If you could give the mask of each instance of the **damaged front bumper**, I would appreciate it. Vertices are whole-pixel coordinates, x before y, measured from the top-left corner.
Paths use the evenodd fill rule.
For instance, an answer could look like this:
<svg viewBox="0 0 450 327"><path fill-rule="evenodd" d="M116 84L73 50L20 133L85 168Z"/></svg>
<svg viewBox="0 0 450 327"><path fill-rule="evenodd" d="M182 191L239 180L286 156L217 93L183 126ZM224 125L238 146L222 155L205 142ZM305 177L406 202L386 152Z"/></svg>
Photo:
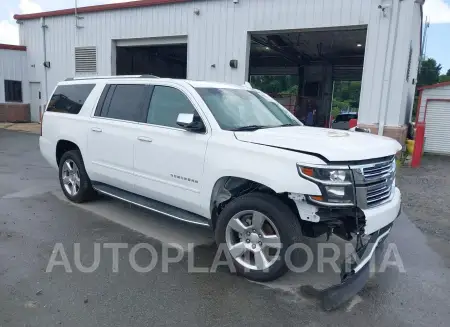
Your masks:
<svg viewBox="0 0 450 327"><path fill-rule="evenodd" d="M324 310L329 311L337 308L349 300L363 289L370 277L371 273L371 262L377 250L381 250L383 242L388 237L393 225L393 221L386 226L375 232L370 235L370 238L367 244L359 249L355 256L360 259L356 262L352 255L350 263L347 259L342 265L341 270L341 283L330 287L320 292L320 298ZM399 208L396 218L401 214L401 208Z"/></svg>

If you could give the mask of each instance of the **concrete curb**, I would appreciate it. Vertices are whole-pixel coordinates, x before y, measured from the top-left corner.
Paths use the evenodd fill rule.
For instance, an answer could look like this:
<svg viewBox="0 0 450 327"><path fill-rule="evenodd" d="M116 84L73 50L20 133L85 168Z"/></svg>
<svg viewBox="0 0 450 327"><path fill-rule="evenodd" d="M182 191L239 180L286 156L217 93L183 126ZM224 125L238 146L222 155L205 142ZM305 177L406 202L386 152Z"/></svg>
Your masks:
<svg viewBox="0 0 450 327"><path fill-rule="evenodd" d="M0 123L0 129L3 129L11 131L22 132L36 134L40 134L40 128L41 128L39 123Z"/></svg>

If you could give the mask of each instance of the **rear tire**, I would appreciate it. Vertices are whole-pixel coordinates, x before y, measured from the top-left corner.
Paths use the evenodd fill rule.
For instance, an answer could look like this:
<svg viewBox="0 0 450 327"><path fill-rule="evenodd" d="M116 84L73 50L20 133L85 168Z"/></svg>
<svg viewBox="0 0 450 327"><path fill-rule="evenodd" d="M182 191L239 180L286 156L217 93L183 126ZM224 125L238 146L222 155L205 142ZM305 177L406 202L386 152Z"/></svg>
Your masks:
<svg viewBox="0 0 450 327"><path fill-rule="evenodd" d="M234 200L225 207L218 217L215 233L215 238L218 245L223 244L232 258L237 273L251 280L263 282L274 280L284 275L287 270L285 258L286 251L290 245L300 241L302 237L301 226L298 218L287 205L274 195L259 193L249 193Z"/></svg>
<svg viewBox="0 0 450 327"><path fill-rule="evenodd" d="M85 202L93 199L96 193L92 187L91 182L86 171L80 151L76 150L72 150L64 153L61 158L59 166L59 178L61 187L66 197L71 201L77 203Z"/></svg>

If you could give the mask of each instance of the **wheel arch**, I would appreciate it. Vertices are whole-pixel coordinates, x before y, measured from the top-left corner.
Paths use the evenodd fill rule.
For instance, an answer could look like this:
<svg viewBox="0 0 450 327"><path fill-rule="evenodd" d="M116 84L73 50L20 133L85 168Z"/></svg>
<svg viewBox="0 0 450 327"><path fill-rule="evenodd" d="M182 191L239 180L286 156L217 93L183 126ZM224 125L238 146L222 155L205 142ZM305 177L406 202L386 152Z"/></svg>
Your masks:
<svg viewBox="0 0 450 327"><path fill-rule="evenodd" d="M81 150L79 147L75 142L65 139L61 139L56 143L55 156L56 162L58 166L63 155L67 152L73 150L78 150L81 154Z"/></svg>
<svg viewBox="0 0 450 327"><path fill-rule="evenodd" d="M234 199L245 194L256 192L270 194L274 195L279 198L291 208L295 208L295 204L292 200L288 198L287 193L278 193L272 188L258 181L236 176L222 176L215 183L211 193L210 204L210 215L212 228L215 229L218 216L225 206ZM298 213L296 209L293 213Z"/></svg>

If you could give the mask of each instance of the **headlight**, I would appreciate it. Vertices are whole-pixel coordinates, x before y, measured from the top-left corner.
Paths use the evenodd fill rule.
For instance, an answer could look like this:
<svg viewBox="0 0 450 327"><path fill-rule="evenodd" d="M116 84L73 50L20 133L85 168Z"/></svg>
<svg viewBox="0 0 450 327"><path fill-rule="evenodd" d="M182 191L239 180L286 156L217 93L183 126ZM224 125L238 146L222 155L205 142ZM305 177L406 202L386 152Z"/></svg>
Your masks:
<svg viewBox="0 0 450 327"><path fill-rule="evenodd" d="M322 193L322 196L310 196L309 199L314 202L324 205L333 206L350 206L354 205L354 188L352 174L350 169L331 167L326 167L322 168L302 166L298 165L299 174L303 177L316 183L319 187Z"/></svg>
<svg viewBox="0 0 450 327"><path fill-rule="evenodd" d="M300 174L304 177L321 183L327 185L352 185L352 177L350 169L338 169L330 167L324 168L317 168L302 166L298 165L298 169Z"/></svg>

